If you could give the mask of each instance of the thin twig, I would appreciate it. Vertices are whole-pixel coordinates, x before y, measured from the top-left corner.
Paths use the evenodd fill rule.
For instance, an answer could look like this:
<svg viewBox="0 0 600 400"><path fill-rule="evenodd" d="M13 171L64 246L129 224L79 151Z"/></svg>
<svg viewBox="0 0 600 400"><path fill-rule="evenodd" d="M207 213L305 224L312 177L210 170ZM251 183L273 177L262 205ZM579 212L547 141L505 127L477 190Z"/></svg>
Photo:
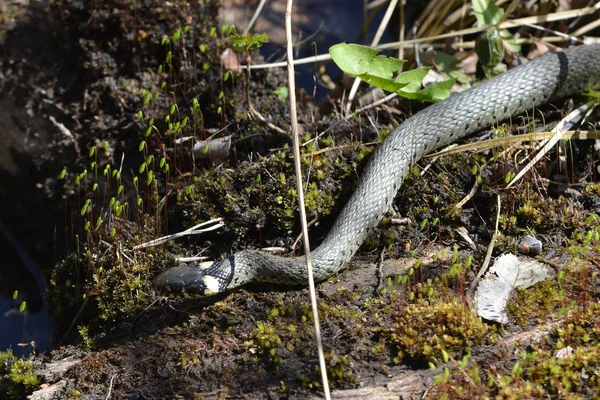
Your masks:
<svg viewBox="0 0 600 400"><path fill-rule="evenodd" d="M471 308L474 308L472 302L474 292L479 282L484 274L487 270L490 262L495 243L498 237L498 229L500 216L501 204L501 200L499 194L497 197L497 212L494 233L488 246L485 258L480 269L478 273L472 282L468 290L467 300Z"/></svg>
<svg viewBox="0 0 600 400"><path fill-rule="evenodd" d="M199 224L192 227L186 230L176 233L158 238L145 243L139 244L132 249L136 250L144 248L156 246L166 242L174 239L186 236L199 234L210 231L214 230L219 229L223 226L222 218L217 218ZM208 225L212 226L204 227Z"/></svg>
<svg viewBox="0 0 600 400"><path fill-rule="evenodd" d="M400 4L399 5L399 41L400 43L404 42L405 36L406 23L405 18L405 9L404 7L406 0L401 0ZM400 59L404 59L404 49L403 47L399 47L398 52L398 58Z"/></svg>
<svg viewBox="0 0 600 400"><path fill-rule="evenodd" d="M539 144L538 148L536 150L538 151L534 158L530 160L527 164L510 182L506 187L507 189L519 180L560 140L564 138L564 134L571 129L573 125L581 120L584 114L597 100L593 100L579 107L570 113L564 118L558 124L552 131L554 134L551 138L546 140Z"/></svg>
<svg viewBox="0 0 600 400"><path fill-rule="evenodd" d="M243 32L243 35L247 35L252 28L257 19L261 12L267 0L261 0L255 11L255 12L250 21L246 27Z"/></svg>
<svg viewBox="0 0 600 400"><path fill-rule="evenodd" d="M249 102L248 105L250 112L253 116L257 118L267 125L270 128L283 135L286 135L287 133L286 131L278 127L272 123L266 120L267 119L261 115L253 106L251 102Z"/></svg>
<svg viewBox="0 0 600 400"><path fill-rule="evenodd" d="M486 151L492 148L540 140L546 140L552 137L556 133L549 131L544 132L529 133L496 138L457 146L426 155L422 158L434 158L456 154L468 151L472 151L476 153ZM579 131L577 132L565 132L562 138L565 140L585 140L600 139L600 131Z"/></svg>
<svg viewBox="0 0 600 400"><path fill-rule="evenodd" d="M108 400L110 398L114 381L114 380L118 374L116 372L111 378L109 385L109 387L107 395L105 399L106 400Z"/></svg>
<svg viewBox="0 0 600 400"><path fill-rule="evenodd" d="M397 4L398 0L391 0L389 4L385 14L379 26L375 36L371 43L371 47L376 47L379 43L384 32L390 20L394 10ZM361 81L361 78L356 78L350 91L346 105L346 113L350 113L351 106L356 94Z"/></svg>
<svg viewBox="0 0 600 400"><path fill-rule="evenodd" d="M288 0L285 16L286 35L287 65L290 107L291 127L293 143L295 172L300 218L304 240L304 249L307 267L309 288L315 331L315 336L317 345L319 362L324 395L327 400L331 398L327 376L327 372L324 355L317 303L311 257L306 214L304 203L303 185L301 172L298 124L295 90L295 75L293 63L292 30L292 23L291 19L293 6L293 0Z"/></svg>

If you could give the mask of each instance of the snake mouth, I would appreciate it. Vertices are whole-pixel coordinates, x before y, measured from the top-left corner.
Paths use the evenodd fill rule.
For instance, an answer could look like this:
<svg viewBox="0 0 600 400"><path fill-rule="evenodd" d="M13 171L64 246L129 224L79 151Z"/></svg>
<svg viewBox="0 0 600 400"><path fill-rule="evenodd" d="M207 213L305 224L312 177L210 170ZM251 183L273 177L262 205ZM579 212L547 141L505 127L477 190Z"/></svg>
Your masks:
<svg viewBox="0 0 600 400"><path fill-rule="evenodd" d="M161 273L153 280L153 285L156 292L167 297L177 299L184 299L203 298L213 296L223 291L226 285L226 281L219 276L211 273L214 269L214 265L207 269L203 269L197 264L175 267Z"/></svg>

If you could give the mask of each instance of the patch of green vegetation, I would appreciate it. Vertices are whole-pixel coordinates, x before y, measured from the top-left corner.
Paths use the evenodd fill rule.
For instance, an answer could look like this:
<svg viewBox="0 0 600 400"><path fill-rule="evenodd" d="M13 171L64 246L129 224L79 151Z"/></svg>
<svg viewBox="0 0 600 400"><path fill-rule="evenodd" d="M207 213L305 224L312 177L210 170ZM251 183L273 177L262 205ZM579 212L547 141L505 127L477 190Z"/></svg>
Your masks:
<svg viewBox="0 0 600 400"><path fill-rule="evenodd" d="M34 374L34 366L33 362L14 357L11 349L0 353L0 392L2 398L9 399L22 399L39 387L41 383L40 377Z"/></svg>
<svg viewBox="0 0 600 400"><path fill-rule="evenodd" d="M524 328L529 321L533 319L540 323L545 322L546 317L553 311L561 307L564 303L564 291L560 286L558 279L549 279L526 289L518 287L509 300L507 309L513 318L516 324Z"/></svg>
<svg viewBox="0 0 600 400"><path fill-rule="evenodd" d="M582 304L572 309L565 317L562 325L557 328L556 335L558 340L556 346L559 350L568 347L566 346L577 347L595 345L600 345L600 302L595 301L587 304Z"/></svg>
<svg viewBox="0 0 600 400"><path fill-rule="evenodd" d="M395 344L397 351L397 357L393 360L397 363L407 360L413 360L417 362L436 362L443 352L456 355L467 351L473 346L484 343L490 329L460 298L440 299L436 297L430 299L420 298L398 311L394 317L394 324L388 332L390 342Z"/></svg>
<svg viewBox="0 0 600 400"><path fill-rule="evenodd" d="M138 253L136 258L122 257L117 250L117 243L107 237L95 250L103 252L103 258L94 262L93 258L80 258L73 254L56 267L51 278L49 298L53 305L53 314L58 324L64 328L70 325L77 313L85 322L77 328L86 346L92 349L96 342L94 337L119 324L136 316L146 308L151 300L149 287L152 277L165 266L175 266L174 260L164 249L155 248Z"/></svg>
<svg viewBox="0 0 600 400"><path fill-rule="evenodd" d="M210 169L199 171L194 180L193 190L180 192L178 198L182 218L192 224L216 217L223 217L231 228L235 230L237 241L248 247L263 247L266 243L256 241L257 238L268 241L268 245L275 245L283 238L294 240L289 235L290 229L296 233L298 224L296 181L289 176L293 169L292 153L286 144L283 149L276 151L253 162L244 162L237 166L235 173L228 169ZM346 197L353 190L356 179L356 170L360 163L360 155L372 151L371 147L352 144L340 150L332 150L315 156L312 151L327 145L327 140L321 140L316 144L309 144L303 148L303 169L310 182L305 189L305 204L309 220L325 218L343 206L344 201L339 201L340 196Z"/></svg>
<svg viewBox="0 0 600 400"><path fill-rule="evenodd" d="M558 357L554 353L552 349L532 348L526 352L522 352L512 366L495 365L491 368L483 363L479 365L472 363L468 366L460 366L450 369L446 368L436 379L435 383L428 394L428 398L435 399L450 399L459 398L466 399L477 398L530 399L557 396L561 398L593 398L600 387L600 377L597 372L600 367L600 346L595 345L578 347L570 354Z"/></svg>
<svg viewBox="0 0 600 400"><path fill-rule="evenodd" d="M561 214L572 215L570 236L563 251L568 255L568 261L558 273L556 278L538 284L526 290L518 290L508 308L521 326L530 326L533 318L536 325L547 322L549 314L560 319L544 337L542 341L527 346L510 364L506 363L507 354L491 355L470 359L468 364L456 363L452 368L447 368L436 378L436 382L429 392L429 398L502 398L511 399L556 397L561 398L595 398L600 387L600 377L597 372L600 368L600 305L598 299L600 279L594 255L600 245L600 219L594 214L580 215L576 210L555 209L554 222L562 220ZM503 361L498 362L496 356Z"/></svg>
<svg viewBox="0 0 600 400"><path fill-rule="evenodd" d="M217 29L218 1L159 4L147 1L131 2L109 1L93 5L77 0L51 2L50 7L54 17L63 22L71 37L80 39L64 44L88 70L82 76L91 81L74 85L85 87L88 106L72 106L82 113L77 115L86 121L85 134L75 131L79 145L84 151L76 160L77 173L71 167L62 169L58 178L71 195L69 201L78 215L73 221L73 251L54 270L51 280L50 299L60 335L69 329L78 330L88 346L94 346L96 335L139 314L151 301L151 279L160 271L174 265L174 259L163 249L152 248L132 251L135 246L165 234L171 222L168 207L177 192L189 185L191 178L190 148L183 148L178 141L183 136L206 138L207 119L219 119L234 113L227 108L236 102L235 89L222 75L219 56L229 40L230 25ZM91 24L83 26L80 20L92 20ZM114 159L115 151L124 158ZM81 326L71 326L76 320Z"/></svg>
<svg viewBox="0 0 600 400"><path fill-rule="evenodd" d="M332 381L339 385L355 384L356 380L350 367L350 361L348 357L343 355L337 354L333 350L325 354L325 361L327 368L328 378ZM316 372L320 373L318 367Z"/></svg>
<svg viewBox="0 0 600 400"><path fill-rule="evenodd" d="M314 333L312 313L307 303L299 303L303 297L295 296L287 301L280 299L265 311L265 318L254 323L254 328L245 338L243 345L253 363L264 366L273 373L280 371L287 381L296 379L306 388L320 387L320 373L315 361L316 347L314 343ZM335 326L339 336L351 339L352 343L339 347L334 350L325 349L330 381L334 387L352 387L357 381L354 371L353 361L359 352L369 355L367 343L371 342L373 321L369 316L363 315L353 302L358 300L356 292L340 288L336 292L319 303L322 329L327 330ZM296 369L295 364L301 359L307 361L302 369ZM362 345L361 349L356 348L358 344Z"/></svg>
<svg viewBox="0 0 600 400"><path fill-rule="evenodd" d="M521 235L524 231L534 229L538 233L554 233L560 229L560 233L567 236L583 225L587 217L573 206L569 199L562 197L554 198L542 196L531 184L522 184L524 185L510 194L515 197L504 203L504 209L500 218L501 230L505 236Z"/></svg>

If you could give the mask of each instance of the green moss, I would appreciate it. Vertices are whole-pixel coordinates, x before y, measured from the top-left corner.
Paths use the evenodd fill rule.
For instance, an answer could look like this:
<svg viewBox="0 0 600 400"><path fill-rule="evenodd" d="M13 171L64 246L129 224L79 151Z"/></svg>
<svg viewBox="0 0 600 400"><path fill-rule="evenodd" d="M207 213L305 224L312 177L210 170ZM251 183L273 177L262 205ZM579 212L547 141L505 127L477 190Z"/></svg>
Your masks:
<svg viewBox="0 0 600 400"><path fill-rule="evenodd" d="M78 257L74 253L55 268L50 283L49 299L53 305L53 313L59 329L64 330L68 328L77 314L82 322L77 328L87 348L93 348L96 343L95 336L137 315L147 307L151 300L151 279L160 270L166 266L174 264L173 258L163 249L155 248L138 253L136 259L120 257L117 244L112 238L104 238L94 250L102 254L102 258L96 261L94 257ZM126 246L133 247L132 242L127 242Z"/></svg>
<svg viewBox="0 0 600 400"><path fill-rule="evenodd" d="M441 299L436 297L432 299L420 298L398 311L394 317L394 325L388 332L390 341L395 344L398 354L394 361L399 363L406 359L424 362L438 359L443 352L456 355L476 345L482 344L489 331L488 326L463 302L457 298Z"/></svg>
<svg viewBox="0 0 600 400"><path fill-rule="evenodd" d="M278 333L277 327L267 322L257 321L257 327L251 335L252 339L252 342L247 344L248 346L252 345L257 347L259 354L268 354L276 367L280 361L278 354L278 350L282 343L282 339ZM294 327L289 331L295 331Z"/></svg>
<svg viewBox="0 0 600 400"><path fill-rule="evenodd" d="M348 357L343 355L337 354L333 350L325 354L325 362L327 366L328 377L334 384L340 385L355 384L356 380L350 367L350 361ZM318 367L316 371L320 373Z"/></svg>
<svg viewBox="0 0 600 400"><path fill-rule="evenodd" d="M11 399L21 399L30 394L41 385L41 380L39 376L35 375L33 362L14 357L10 349L4 352L0 352L0 394L2 398Z"/></svg>
<svg viewBox="0 0 600 400"><path fill-rule="evenodd" d="M558 309L564 302L564 290L561 289L557 279L549 279L526 289L518 287L511 297L507 306L507 309L514 319L516 324L524 328L531 319L537 319L537 322L545 323L545 318L554 310Z"/></svg>
<svg viewBox="0 0 600 400"><path fill-rule="evenodd" d="M192 224L216 217L222 217L236 234L236 243L243 243L245 247L261 247L281 244L282 238L288 243L296 239L289 233L299 231L297 207L297 192L294 179L290 179L290 174L294 169L292 162L292 155L287 147L251 162L243 162L236 166L235 174L231 169L210 169L199 171L195 178L194 190L187 192L181 191L178 196L180 219L188 221ZM359 163L357 151L370 152L372 148L362 145L353 145L315 155L303 147L304 154L303 171L309 182L305 189L305 204L309 220L321 220L340 209L344 204L342 197L347 197L352 192L356 178L356 169ZM219 249L213 249L215 256L221 255ZM226 246L227 252L232 250L230 246Z"/></svg>
<svg viewBox="0 0 600 400"><path fill-rule="evenodd" d="M587 216L581 213L571 204L569 200L563 197L554 198L542 196L537 189L528 184L524 184L519 190L511 194L516 197L507 202L503 203L503 208L500 220L501 231L506 235L513 235L520 236L526 231L534 229L536 233L548 233L559 232L562 234L568 235L583 225Z"/></svg>
<svg viewBox="0 0 600 400"><path fill-rule="evenodd" d="M466 399L477 398L527 399L552 397L565 398L595 398L600 388L600 378L597 373L600 363L600 346L583 346L573 351L571 355L564 357L555 357L551 351L539 349L535 349L522 355L508 370L494 368L494 371L487 366L470 365L466 368L445 369L437 378L428 395L430 399L447 398L462 398Z"/></svg>
<svg viewBox="0 0 600 400"><path fill-rule="evenodd" d="M597 301L586 305L581 305L575 308L565 316L564 323L557 329L556 333L558 340L556 347L560 349L567 347L589 346L591 344L600 344L600 302Z"/></svg>

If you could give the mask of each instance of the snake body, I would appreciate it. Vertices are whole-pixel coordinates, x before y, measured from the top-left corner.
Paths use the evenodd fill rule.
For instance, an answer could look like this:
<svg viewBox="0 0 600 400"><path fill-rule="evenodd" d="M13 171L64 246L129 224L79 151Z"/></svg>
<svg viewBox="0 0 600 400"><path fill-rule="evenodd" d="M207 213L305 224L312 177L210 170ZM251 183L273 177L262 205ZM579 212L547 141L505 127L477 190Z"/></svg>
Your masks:
<svg viewBox="0 0 600 400"><path fill-rule="evenodd" d="M357 188L341 212L322 244L311 253L315 281L325 280L345 267L366 238L388 210L410 167L425 154L502 121L557 98L578 94L600 83L600 44L575 47L541 57L509 71L478 86L454 95L443 101L432 105L413 115L391 133L378 147L367 164ZM166 270L155 278L154 285L159 291L178 294L184 297L204 297L231 290L252 282L264 282L288 285L307 285L307 271L304 257L285 258L254 250L246 250L234 254L203 269L196 265L182 266Z"/></svg>

